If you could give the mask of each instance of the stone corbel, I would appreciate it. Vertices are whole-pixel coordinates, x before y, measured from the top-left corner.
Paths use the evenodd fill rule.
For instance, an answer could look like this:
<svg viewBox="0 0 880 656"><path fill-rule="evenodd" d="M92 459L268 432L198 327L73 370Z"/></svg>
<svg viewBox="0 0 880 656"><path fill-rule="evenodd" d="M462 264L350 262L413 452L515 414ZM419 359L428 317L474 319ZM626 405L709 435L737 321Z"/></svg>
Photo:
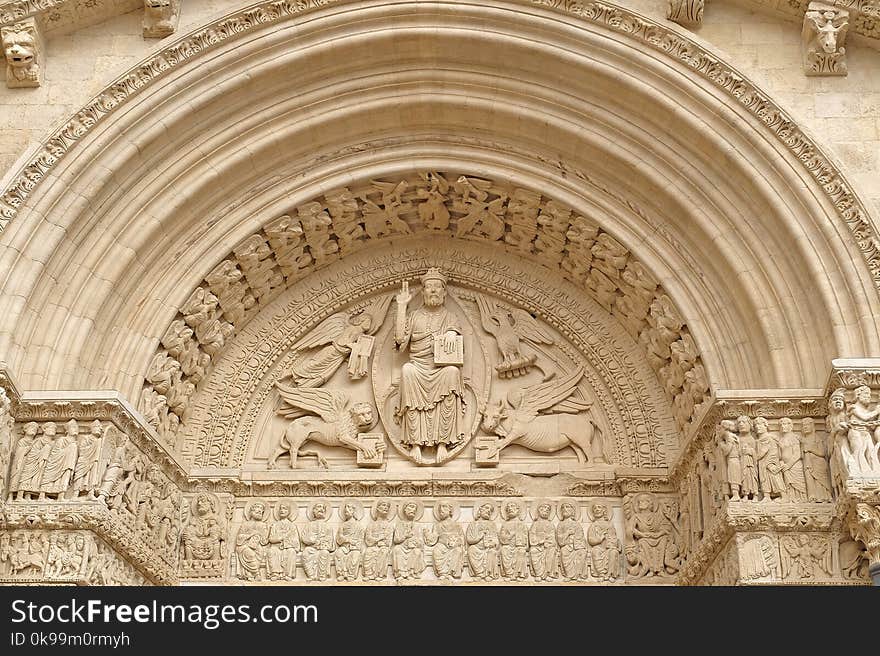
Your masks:
<svg viewBox="0 0 880 656"><path fill-rule="evenodd" d="M705 0L668 0L667 9L667 19L686 27L692 27L701 25L704 11Z"/></svg>
<svg viewBox="0 0 880 656"><path fill-rule="evenodd" d="M849 24L850 12L830 3L813 1L809 3L804 19L802 35L803 47L803 61L806 76L842 76L847 74L845 40Z"/></svg>
<svg viewBox="0 0 880 656"><path fill-rule="evenodd" d="M177 29L180 11L180 0L144 0L143 38L162 38L171 34Z"/></svg>
<svg viewBox="0 0 880 656"><path fill-rule="evenodd" d="M6 80L8 88L25 88L40 87L43 75L43 62L44 50L40 31L34 18L26 18L19 22L0 28L4 55L6 62Z"/></svg>

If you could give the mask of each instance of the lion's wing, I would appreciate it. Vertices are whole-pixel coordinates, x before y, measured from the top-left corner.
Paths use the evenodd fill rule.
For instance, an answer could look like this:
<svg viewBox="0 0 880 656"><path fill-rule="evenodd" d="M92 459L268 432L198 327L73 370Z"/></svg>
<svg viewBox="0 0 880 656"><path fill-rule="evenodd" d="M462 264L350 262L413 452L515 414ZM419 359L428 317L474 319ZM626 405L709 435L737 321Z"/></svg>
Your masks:
<svg viewBox="0 0 880 656"><path fill-rule="evenodd" d="M347 395L339 391L333 391L316 388L297 387L276 383L277 388L282 399L287 407L283 407L276 412L281 415L287 417L300 414L300 410L317 415L326 421L331 423L339 420L347 409L349 403Z"/></svg>

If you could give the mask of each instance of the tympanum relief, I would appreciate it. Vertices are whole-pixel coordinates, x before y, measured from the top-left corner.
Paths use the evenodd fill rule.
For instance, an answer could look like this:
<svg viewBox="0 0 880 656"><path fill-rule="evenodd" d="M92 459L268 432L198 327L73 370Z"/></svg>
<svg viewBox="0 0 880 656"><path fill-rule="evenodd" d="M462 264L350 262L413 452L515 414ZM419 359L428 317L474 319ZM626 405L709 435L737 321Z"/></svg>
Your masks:
<svg viewBox="0 0 880 656"><path fill-rule="evenodd" d="M328 317L293 343L287 355L274 370L274 391L263 410L253 457L257 465L270 470L387 468L389 452L395 453L397 466L407 461L418 466L439 467L457 458L479 467L493 467L508 460L507 450L536 459L556 453L574 460L574 467L610 467L616 459L608 422L588 383L583 359L554 330L523 309L479 291L460 286L445 270L430 266L417 280L403 280L397 289L364 299ZM476 448L469 446L477 435Z"/></svg>
<svg viewBox="0 0 880 656"><path fill-rule="evenodd" d="M185 451L190 448L178 433L192 411L193 397L230 340L259 312L291 286L348 255L386 238L441 239L448 243L492 243L516 257L524 257L543 266L543 275L556 274L582 288L638 343L635 347L653 370L672 405L672 414L680 427L686 426L709 392L708 378L695 344L682 317L653 274L622 244L592 220L537 192L514 187L503 181L433 171L417 173L395 181L375 181L328 191L324 196L291 209L233 248L228 257L216 265L195 288L160 338L161 345L147 372L138 408L168 443ZM474 369L487 364L495 379L516 379L541 371L541 350L551 349L556 338L522 306L503 302L492 293L458 301L475 304L461 329L478 331L480 344L468 344L468 334L462 334L463 364L446 364L460 369L462 402L483 389ZM352 310L298 340L303 357L289 373L295 385L328 386L326 380L344 361L352 379L367 378L367 363L388 355L378 331L397 322L399 288L383 300L395 302L391 317L380 317L382 306ZM465 408L466 420L457 440L434 445L407 443L410 433L402 421L399 444L408 446L414 459L439 464L469 438L472 409ZM414 293L404 313L419 323L425 304L417 278L409 277ZM443 304L457 322L465 320L451 292ZM379 458L356 448L364 463L379 464ZM399 369L410 345L399 343ZM441 274L455 279L455 271L445 270ZM658 455L650 455L651 466L658 464Z"/></svg>

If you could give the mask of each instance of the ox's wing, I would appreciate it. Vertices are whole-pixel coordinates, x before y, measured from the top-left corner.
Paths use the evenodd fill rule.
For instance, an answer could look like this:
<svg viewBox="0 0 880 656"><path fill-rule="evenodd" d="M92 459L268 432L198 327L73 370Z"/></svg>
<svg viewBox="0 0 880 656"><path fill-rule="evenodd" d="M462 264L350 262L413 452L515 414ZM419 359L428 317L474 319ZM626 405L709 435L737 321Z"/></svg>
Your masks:
<svg viewBox="0 0 880 656"><path fill-rule="evenodd" d="M522 412L535 413L552 408L559 411L570 412L579 412L590 407L590 403L570 398L584 374L584 368L580 367L571 373L557 379L553 379L523 389L521 399L517 409Z"/></svg>

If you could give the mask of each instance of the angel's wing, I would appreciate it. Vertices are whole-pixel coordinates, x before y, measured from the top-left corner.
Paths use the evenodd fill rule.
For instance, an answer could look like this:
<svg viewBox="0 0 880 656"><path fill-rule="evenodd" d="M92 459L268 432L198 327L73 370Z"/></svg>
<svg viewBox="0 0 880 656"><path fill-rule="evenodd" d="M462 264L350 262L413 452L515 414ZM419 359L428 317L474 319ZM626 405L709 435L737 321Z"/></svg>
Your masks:
<svg viewBox="0 0 880 656"><path fill-rule="evenodd" d="M333 422L339 419L347 409L349 400L346 394L340 391L333 391L317 388L297 387L276 383L276 386L285 406L275 412L280 415L289 418L294 418L302 415L301 410L317 415L328 422Z"/></svg>
<svg viewBox="0 0 880 656"><path fill-rule="evenodd" d="M634 513L632 495L625 495L623 503L623 509L627 533L631 536Z"/></svg>
<svg viewBox="0 0 880 656"><path fill-rule="evenodd" d="M375 189L379 191L384 195L388 195L393 193L399 185L398 183L384 182L374 180L370 180L371 183Z"/></svg>
<svg viewBox="0 0 880 656"><path fill-rule="evenodd" d="M117 446L117 441L119 438L119 432L111 422L104 429L102 435L102 443L100 448L99 461L99 472L103 473L110 461Z"/></svg>
<svg viewBox="0 0 880 656"><path fill-rule="evenodd" d="M486 332L493 335L497 332L496 328L491 322L490 317L497 312L497 305L493 302L479 295L475 295L475 299L480 312L481 323Z"/></svg>
<svg viewBox="0 0 880 656"><path fill-rule="evenodd" d="M511 313L514 320L514 332L521 338L537 343L549 345L555 343L552 335L545 329L526 311L518 308L514 308Z"/></svg>
<svg viewBox="0 0 880 656"><path fill-rule="evenodd" d="M379 327L383 324L393 296L392 294L386 294L378 297L369 304L363 308L363 312L370 316L371 321L368 334L373 335L378 331Z"/></svg>
<svg viewBox="0 0 880 656"><path fill-rule="evenodd" d="M296 351L312 348L330 343L343 332L348 322L348 312L340 312L329 317L293 345L292 349Z"/></svg>
<svg viewBox="0 0 880 656"><path fill-rule="evenodd" d="M364 201L365 206L362 210L367 214L382 214L384 211L377 203L371 200L364 195L357 197Z"/></svg>
<svg viewBox="0 0 880 656"><path fill-rule="evenodd" d="M565 412L578 412L588 409L591 404L587 402L569 398L575 391L577 386L584 374L584 368L580 367L571 373L565 375L558 379L553 379L523 389L518 409L520 412L535 413L552 408Z"/></svg>

